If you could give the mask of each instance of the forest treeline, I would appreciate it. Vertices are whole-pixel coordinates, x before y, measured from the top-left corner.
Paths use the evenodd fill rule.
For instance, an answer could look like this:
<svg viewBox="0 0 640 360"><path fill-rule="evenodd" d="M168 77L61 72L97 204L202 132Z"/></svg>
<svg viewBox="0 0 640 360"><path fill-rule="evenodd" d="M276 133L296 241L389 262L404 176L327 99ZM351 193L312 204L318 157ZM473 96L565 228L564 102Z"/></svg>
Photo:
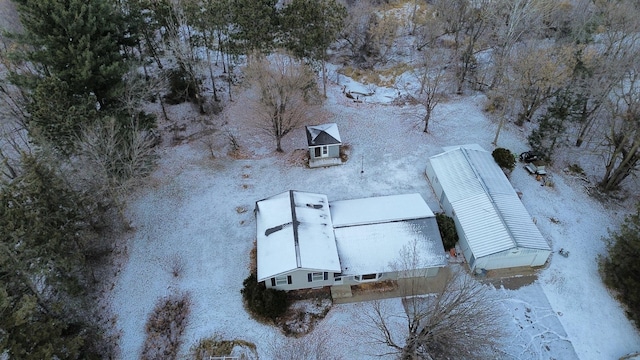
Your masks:
<svg viewBox="0 0 640 360"><path fill-rule="evenodd" d="M602 158L602 168L596 169L598 189L604 192L624 189L625 180L637 176L640 147L639 45L640 29L640 4L631 0L406 0L402 1L272 0L15 0L23 29L2 36L0 94L2 105L2 137L0 145L0 278L0 346L11 359L47 359L110 358L114 350L106 339L110 332L95 320L96 303L88 296L99 282L92 270L111 253L111 233L127 227L123 211L127 194L154 166L154 148L161 141L157 115L170 123L165 108L189 100L200 113L215 115L229 101L235 101L235 86L244 79L258 88L256 126L274 137L280 151L280 140L321 102L330 77L326 65L329 60L355 73L411 70L418 86L404 91L425 109L424 129L426 133L433 109L450 95L480 92L487 96L486 110L499 121L494 141L497 145L501 128L507 122L531 128L530 146L552 162L558 153L569 147ZM148 103L158 103L158 115L145 111ZM314 80L314 72L321 75L318 88ZM268 62L263 55L278 53ZM245 75L239 65L247 64Z"/></svg>

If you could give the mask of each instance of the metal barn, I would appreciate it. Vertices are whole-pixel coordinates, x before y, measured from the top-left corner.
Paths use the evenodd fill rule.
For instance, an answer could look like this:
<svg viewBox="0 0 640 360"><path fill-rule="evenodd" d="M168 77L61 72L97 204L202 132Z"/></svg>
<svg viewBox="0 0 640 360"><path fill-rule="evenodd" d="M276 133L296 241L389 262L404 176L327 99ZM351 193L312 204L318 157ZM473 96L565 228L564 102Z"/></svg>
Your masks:
<svg viewBox="0 0 640 360"><path fill-rule="evenodd" d="M529 266L534 267L544 265L551 254L551 248L538 229L502 170L495 162L491 154L477 145L447 148L445 152L430 158L425 171L435 194L446 214L454 219L459 237L459 246L471 269L494 269Z"/></svg>

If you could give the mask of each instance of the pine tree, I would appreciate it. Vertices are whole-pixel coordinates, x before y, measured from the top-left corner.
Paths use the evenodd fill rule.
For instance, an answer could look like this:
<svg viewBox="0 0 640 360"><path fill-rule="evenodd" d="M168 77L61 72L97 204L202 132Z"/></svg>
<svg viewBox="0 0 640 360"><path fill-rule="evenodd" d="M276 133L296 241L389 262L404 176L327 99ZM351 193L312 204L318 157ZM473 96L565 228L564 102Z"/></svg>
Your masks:
<svg viewBox="0 0 640 360"><path fill-rule="evenodd" d="M122 16L113 0L15 0L18 4L22 23L26 31L21 40L32 47L26 58L39 66L41 76L52 76L67 84L70 93L74 95L94 95L102 108L108 106L117 95L117 88L128 68L122 52L123 47L135 45Z"/></svg>
<svg viewBox="0 0 640 360"><path fill-rule="evenodd" d="M323 74L323 90L326 98L326 71L327 49L337 38L344 25L344 21L347 15L346 8L334 0L294 0L284 8L282 17L283 39L287 48L297 57L313 61L321 62Z"/></svg>
<svg viewBox="0 0 640 360"><path fill-rule="evenodd" d="M231 38L233 45L233 51L239 53L250 54L254 52L262 53L270 51L274 45L274 40L278 26L278 14L276 8L277 0L231 0L230 9L235 31L231 33Z"/></svg>
<svg viewBox="0 0 640 360"><path fill-rule="evenodd" d="M88 222L80 201L54 171L32 156L25 156L22 160L22 173L10 182L0 183L0 279L0 348L6 351L11 359L71 359L96 357L88 349L88 335L94 333L79 320L78 311L80 302L77 296L82 292L82 275L84 263L84 247L82 235Z"/></svg>
<svg viewBox="0 0 640 360"><path fill-rule="evenodd" d="M640 256L640 203L637 205L636 212L628 216L617 232L611 233L609 239L610 245L607 257L603 259L601 266L605 283L617 291L620 299L627 307L627 314L631 320L635 321L636 327L640 328L640 277L637 276L640 272L640 262L637 261Z"/></svg>

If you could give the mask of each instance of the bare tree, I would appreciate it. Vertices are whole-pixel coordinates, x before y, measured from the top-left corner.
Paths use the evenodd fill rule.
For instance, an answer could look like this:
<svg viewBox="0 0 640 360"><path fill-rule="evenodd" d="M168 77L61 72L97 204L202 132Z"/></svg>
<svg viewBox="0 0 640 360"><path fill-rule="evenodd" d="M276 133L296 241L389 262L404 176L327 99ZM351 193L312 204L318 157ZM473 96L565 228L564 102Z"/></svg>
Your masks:
<svg viewBox="0 0 640 360"><path fill-rule="evenodd" d="M456 94L462 94L464 86L469 76L474 70L476 61L475 56L478 50L479 45L491 24L491 11L494 1L486 0L471 1L467 0L435 0L434 5L438 15L443 18L445 25L445 32L453 37L453 59L455 66L456 84Z"/></svg>
<svg viewBox="0 0 640 360"><path fill-rule="evenodd" d="M555 91L565 86L568 82L575 65L574 63L575 58L572 54L573 47L549 46L541 45L534 43L523 44L514 54L514 60L510 68L510 81L514 82L513 98L520 108L515 124L522 125L526 121L530 121L537 110L542 106L554 95Z"/></svg>
<svg viewBox="0 0 640 360"><path fill-rule="evenodd" d="M416 93L412 95L413 99L419 103L425 108L426 112L423 118L424 126L423 132L429 133L428 127L433 111L442 100L444 98L443 89L446 82L446 73L444 61L444 57L441 50L435 49L428 49L421 52L422 57L420 66L414 71L414 75L418 78L420 87Z"/></svg>
<svg viewBox="0 0 640 360"><path fill-rule="evenodd" d="M495 51L494 77L490 86L493 89L500 85L503 78L504 71L510 60L513 47L517 42L521 41L524 35L535 35L536 31L540 32L544 28L543 21L558 6L556 1L546 0L500 0L493 7L493 13L491 14L494 18L492 23L496 25L494 28L496 42L494 47Z"/></svg>
<svg viewBox="0 0 640 360"><path fill-rule="evenodd" d="M254 111L256 127L264 131L276 140L276 151L283 152L281 145L281 139L292 131L313 118L321 101L321 97L319 93L315 75L307 64L283 53L277 53L267 58L263 57L255 60L247 67L247 77L254 86L257 92L256 98L252 100L252 107Z"/></svg>
<svg viewBox="0 0 640 360"><path fill-rule="evenodd" d="M452 269L442 290L434 294L423 296L404 296L402 300L405 314L396 314L381 302L373 302L371 309L366 315L373 330L374 341L385 345L402 359L466 359L489 358L496 356L503 332L502 321L497 302L487 286L481 284L460 269ZM404 332L404 336L397 335Z"/></svg>
<svg viewBox="0 0 640 360"><path fill-rule="evenodd" d="M380 62L384 63L388 61L402 21L396 14L384 8L377 7L369 2L364 1L360 1L350 8L348 14L342 34L342 39L347 43L353 59L359 64L364 67L371 67Z"/></svg>
<svg viewBox="0 0 640 360"><path fill-rule="evenodd" d="M605 173L598 186L605 191L617 189L623 180L637 171L640 159L640 75L635 69L629 71L629 74L612 93L611 98L607 107L609 111L608 122L604 136L603 143L605 147L604 155L606 160Z"/></svg>

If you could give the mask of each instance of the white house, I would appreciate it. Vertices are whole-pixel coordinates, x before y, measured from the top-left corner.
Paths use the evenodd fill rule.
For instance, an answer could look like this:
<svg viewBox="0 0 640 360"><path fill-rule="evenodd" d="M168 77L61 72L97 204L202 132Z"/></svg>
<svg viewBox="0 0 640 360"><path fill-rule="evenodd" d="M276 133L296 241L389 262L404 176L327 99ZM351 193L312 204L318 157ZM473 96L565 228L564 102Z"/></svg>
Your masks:
<svg viewBox="0 0 640 360"><path fill-rule="evenodd" d="M491 154L476 144L445 148L445 152L430 158L426 170L426 174L439 201L446 214L454 219L459 237L459 245L471 269L493 269L528 266L534 267L544 265L551 254L551 248L538 229L502 170L496 163Z"/></svg>
<svg viewBox="0 0 640 360"><path fill-rule="evenodd" d="M389 279L394 280L401 277L436 276L440 267L447 265L445 254L434 214L419 194L398 195L328 202L325 195L291 191L256 202L258 281L264 281L267 287L289 290L337 285L352 285ZM408 266L402 254L416 255Z"/></svg>
<svg viewBox="0 0 640 360"><path fill-rule="evenodd" d="M333 285L334 274L341 271L329 208L328 200L326 195L294 191L288 191L257 202L255 207L257 235L257 273L258 281L265 281L266 286L289 290Z"/></svg>

